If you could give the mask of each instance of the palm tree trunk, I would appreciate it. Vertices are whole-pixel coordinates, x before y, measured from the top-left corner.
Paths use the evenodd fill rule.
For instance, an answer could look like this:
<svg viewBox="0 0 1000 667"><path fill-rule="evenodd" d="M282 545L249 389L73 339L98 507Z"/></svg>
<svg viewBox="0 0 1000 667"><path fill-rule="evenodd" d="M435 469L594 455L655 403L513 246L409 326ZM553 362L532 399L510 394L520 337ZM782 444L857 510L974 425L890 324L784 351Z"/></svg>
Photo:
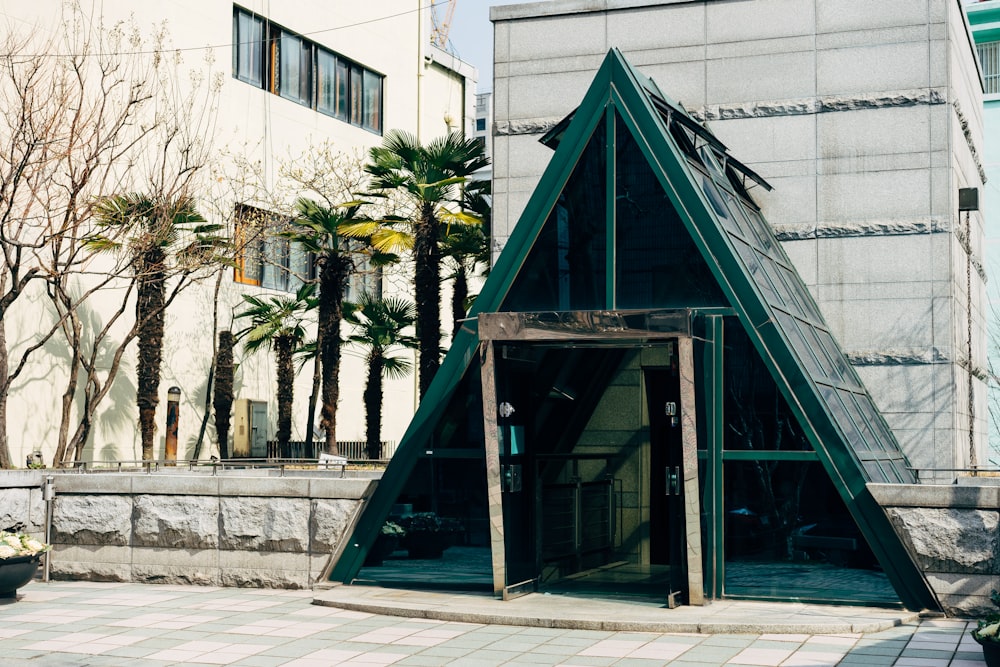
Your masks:
<svg viewBox="0 0 1000 667"><path fill-rule="evenodd" d="M439 223L430 204L423 204L420 221L415 231L413 252L415 261L414 289L416 312L416 332L418 340L419 359L418 368L420 398L424 397L439 367L440 341L440 274Z"/></svg>
<svg viewBox="0 0 1000 667"><path fill-rule="evenodd" d="M161 249L155 248L144 253L141 259L137 290L136 319L139 324L137 370L137 400L143 460L153 460L156 407L158 403L164 324L165 287L164 254Z"/></svg>
<svg viewBox="0 0 1000 667"><path fill-rule="evenodd" d="M452 315L453 319L452 342L456 338L461 327L461 320L465 318L467 312L465 305L468 294L468 284L465 266L463 262L458 261L458 267L456 271L453 288L452 303Z"/></svg>
<svg viewBox="0 0 1000 667"><path fill-rule="evenodd" d="M350 260L338 254L329 254L324 257L320 274L320 291L318 309L318 338L322 363L322 396L321 425L325 431L325 449L328 454L339 455L336 437L336 415L339 398L339 382L341 333L341 324L343 316L343 294L350 268Z"/></svg>
<svg viewBox="0 0 1000 667"><path fill-rule="evenodd" d="M304 458L315 458L314 443L314 423L319 394L320 393L322 378L322 360L318 350L321 348L321 342L317 334L317 348L314 360L312 384L308 405L307 413L306 436L306 443L305 450L303 454Z"/></svg>
<svg viewBox="0 0 1000 667"><path fill-rule="evenodd" d="M277 361L277 391L276 395L278 407L277 431L276 435L279 453L283 457L287 457L291 432L291 416L294 397L293 389L294 379L293 351L294 341L290 336L279 336L275 338L274 345Z"/></svg>
<svg viewBox="0 0 1000 667"><path fill-rule="evenodd" d="M218 445L219 457L223 459L229 458L228 439L233 399L234 367L233 347L235 343L235 339L231 331L220 331L218 338L218 349L216 363L216 376L214 388L213 404Z"/></svg>
<svg viewBox="0 0 1000 667"><path fill-rule="evenodd" d="M383 359L380 353L373 352L369 358L367 379L363 397L366 416L366 447L369 460L378 460L382 458L381 445L381 417L383 396L382 387L382 379Z"/></svg>

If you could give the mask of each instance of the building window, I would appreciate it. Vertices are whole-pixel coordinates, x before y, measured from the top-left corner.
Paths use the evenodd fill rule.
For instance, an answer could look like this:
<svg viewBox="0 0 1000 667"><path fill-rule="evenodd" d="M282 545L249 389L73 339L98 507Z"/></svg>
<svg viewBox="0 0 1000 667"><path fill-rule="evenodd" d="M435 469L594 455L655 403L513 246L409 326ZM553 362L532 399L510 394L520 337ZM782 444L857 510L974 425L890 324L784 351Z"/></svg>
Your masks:
<svg viewBox="0 0 1000 667"><path fill-rule="evenodd" d="M300 37L280 29L280 37L274 43L274 57L278 65L277 70L278 74L274 92L285 98L307 106L311 105L312 46Z"/></svg>
<svg viewBox="0 0 1000 667"><path fill-rule="evenodd" d="M486 118L476 118L476 131L480 132L484 132L486 129Z"/></svg>
<svg viewBox="0 0 1000 667"><path fill-rule="evenodd" d="M982 69L984 88L984 93L988 95L995 94L1000 94L1000 41L996 41L979 44L976 46Z"/></svg>
<svg viewBox="0 0 1000 667"><path fill-rule="evenodd" d="M384 77L306 39L302 36L271 23L244 9L234 7L233 72L235 78L338 119L377 133L382 133Z"/></svg>
<svg viewBox="0 0 1000 667"><path fill-rule="evenodd" d="M234 75L237 79L258 87L263 87L264 83L263 75L264 71L264 20L244 10L236 9L234 13L233 34L233 67Z"/></svg>
<svg viewBox="0 0 1000 667"><path fill-rule="evenodd" d="M261 209L239 204L236 211L236 252L234 278L235 282L293 293L306 281L314 277L314 256L279 234L286 229L285 223L279 217Z"/></svg>

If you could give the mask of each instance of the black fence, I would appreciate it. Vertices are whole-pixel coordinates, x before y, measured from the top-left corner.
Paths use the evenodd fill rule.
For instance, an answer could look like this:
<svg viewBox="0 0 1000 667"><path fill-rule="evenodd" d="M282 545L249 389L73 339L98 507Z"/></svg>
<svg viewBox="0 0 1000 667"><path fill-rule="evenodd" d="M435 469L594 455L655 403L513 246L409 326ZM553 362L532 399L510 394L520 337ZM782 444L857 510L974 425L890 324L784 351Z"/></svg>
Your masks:
<svg viewBox="0 0 1000 667"><path fill-rule="evenodd" d="M267 458L294 459L312 459L317 458L319 453L323 452L323 442L314 440L309 447L305 441L290 441L285 451L281 451L276 440L267 442ZM339 455L351 461L370 460L365 441L337 441ZM374 460L384 461L391 458L395 451L397 444L393 441L381 441L381 455Z"/></svg>

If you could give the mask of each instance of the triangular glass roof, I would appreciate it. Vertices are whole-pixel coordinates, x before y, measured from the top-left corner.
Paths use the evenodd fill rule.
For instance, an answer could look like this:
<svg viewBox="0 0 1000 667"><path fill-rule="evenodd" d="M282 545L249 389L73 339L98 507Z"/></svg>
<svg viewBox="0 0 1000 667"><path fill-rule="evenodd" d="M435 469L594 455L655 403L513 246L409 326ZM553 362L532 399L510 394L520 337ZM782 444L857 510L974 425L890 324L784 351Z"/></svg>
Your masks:
<svg viewBox="0 0 1000 667"><path fill-rule="evenodd" d="M617 50L610 51L580 106L542 139L556 151L469 315L502 311L618 310L727 307L737 316L822 463L907 607L933 607L937 604L882 512L865 488L866 483L915 483L896 439L826 325L815 302L747 191L754 187L770 188L765 180L731 156L724 145L646 77L634 70ZM332 575L332 580L351 581L419 454L425 450L443 410L477 355L479 339L471 318L454 342ZM650 216L637 204L635 216L627 215L629 199L649 184L618 182L613 166L622 142L631 142L645 159L666 201ZM668 302L655 285L677 285L683 277L690 285L680 288L683 303ZM575 190L585 194L585 211L574 211L565 196ZM682 271L669 262L656 263L656 256L689 258ZM555 244L561 252L545 256L545 247Z"/></svg>

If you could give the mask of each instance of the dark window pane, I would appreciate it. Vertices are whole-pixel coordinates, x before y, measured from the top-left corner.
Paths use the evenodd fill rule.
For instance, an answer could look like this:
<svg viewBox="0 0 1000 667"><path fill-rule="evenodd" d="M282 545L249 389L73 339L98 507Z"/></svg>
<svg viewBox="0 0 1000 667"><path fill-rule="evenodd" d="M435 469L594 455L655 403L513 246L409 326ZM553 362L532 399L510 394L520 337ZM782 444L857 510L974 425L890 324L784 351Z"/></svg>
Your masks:
<svg viewBox="0 0 1000 667"><path fill-rule="evenodd" d="M619 118L617 134L616 237L617 307L622 309L724 306L728 303L710 270L687 230L667 198L659 182L624 123Z"/></svg>
<svg viewBox="0 0 1000 667"><path fill-rule="evenodd" d="M774 314L781 328L790 342L801 363L805 365L805 369L813 379L822 378L826 375L819 365L811 350L810 345L803 334L802 328L806 326L791 316L779 310L773 310Z"/></svg>
<svg viewBox="0 0 1000 667"><path fill-rule="evenodd" d="M486 118L476 118L476 131L480 132L485 131L486 127Z"/></svg>
<svg viewBox="0 0 1000 667"><path fill-rule="evenodd" d="M363 119L362 126L370 130L380 132L382 127L381 117L382 113L382 77L370 71L364 71L363 88L364 92L363 107Z"/></svg>
<svg viewBox="0 0 1000 667"><path fill-rule="evenodd" d="M737 318L727 317L724 322L724 353L723 363L725 394L724 414L726 422L724 434L724 448L728 450L782 450L811 451L812 447L799 427L784 398Z"/></svg>
<svg viewBox="0 0 1000 667"><path fill-rule="evenodd" d="M338 58L336 66L336 91L335 116L340 119L347 121L349 114L349 68L346 62Z"/></svg>
<svg viewBox="0 0 1000 667"><path fill-rule="evenodd" d="M760 461L730 461L724 463L725 555L725 594L759 597L796 598L833 601L842 600L880 602L895 602L898 598L827 474L819 463Z"/></svg>
<svg viewBox="0 0 1000 667"><path fill-rule="evenodd" d="M511 311L557 311L602 309L607 307L606 290L606 207L605 138L604 123L599 123L597 128L551 212L519 272L500 310Z"/></svg>
<svg viewBox="0 0 1000 667"><path fill-rule="evenodd" d="M310 104L311 45L296 35L283 31L280 35L278 49L279 70L278 79L278 92L283 97L305 105Z"/></svg>
<svg viewBox="0 0 1000 667"><path fill-rule="evenodd" d="M777 303L781 301L764 270L760 262L760 255L749 245L737 237L731 237L731 240L739 255L742 259L748 275L759 288L765 300L770 303Z"/></svg>
<svg viewBox="0 0 1000 667"><path fill-rule="evenodd" d="M321 112L332 116L336 114L337 90L337 60L334 54L322 49L317 49L317 110Z"/></svg>
<svg viewBox="0 0 1000 667"><path fill-rule="evenodd" d="M357 66L351 66L350 71L350 90L349 94L350 110L350 117L349 122L355 125L361 125L362 121L362 109L363 95L362 91L363 83L363 76L361 68Z"/></svg>
<svg viewBox="0 0 1000 667"><path fill-rule="evenodd" d="M234 51L233 58L234 76L240 80L259 87L263 87L263 30L264 24L263 20L242 11L236 10L234 17Z"/></svg>

